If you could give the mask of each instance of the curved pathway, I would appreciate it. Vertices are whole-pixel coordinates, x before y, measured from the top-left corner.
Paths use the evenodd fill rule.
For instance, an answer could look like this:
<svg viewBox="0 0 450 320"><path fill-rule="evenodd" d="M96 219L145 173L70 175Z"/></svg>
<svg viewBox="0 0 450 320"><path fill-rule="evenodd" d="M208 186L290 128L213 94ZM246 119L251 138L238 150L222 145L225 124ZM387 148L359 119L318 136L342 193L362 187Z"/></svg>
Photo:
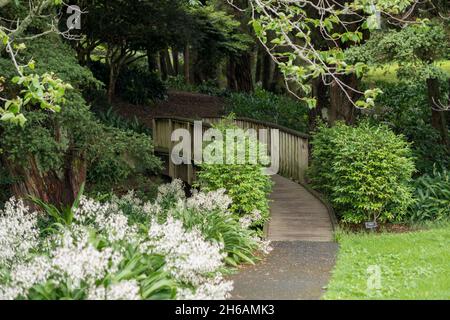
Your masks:
<svg viewBox="0 0 450 320"><path fill-rule="evenodd" d="M327 209L324 204L313 195L304 187L286 178L276 175L272 178L275 184L270 199L271 220L268 227L268 238L273 241L333 241L333 228L331 219Z"/></svg>
<svg viewBox="0 0 450 320"><path fill-rule="evenodd" d="M288 179L278 176L273 176L275 184L271 199L271 220L266 231L274 249L270 255L263 261L254 266L244 266L239 273L233 276L235 289L232 294L232 299L242 299L246 300L261 299L273 300L280 299L320 299L328 282L330 272L333 267L338 246L333 241L333 225L325 205L302 186ZM151 126L153 118L158 115L168 116L173 115L191 118L201 118L219 116L223 113L223 101L218 98L197 94L181 92L170 92L168 100L157 104L150 108L146 106L130 106L119 101L115 105L117 111L123 116L132 118L136 116L144 123Z"/></svg>
<svg viewBox="0 0 450 320"><path fill-rule="evenodd" d="M232 277L235 289L232 293L232 299L248 300L261 299L273 300L320 299L328 282L331 270L334 266L338 245L333 242L333 225L327 209L323 203L314 196L304 187L288 179L274 175L273 179L275 183L271 198L271 220L268 227L268 237L272 242L273 251L264 261L254 266L246 266Z"/></svg>

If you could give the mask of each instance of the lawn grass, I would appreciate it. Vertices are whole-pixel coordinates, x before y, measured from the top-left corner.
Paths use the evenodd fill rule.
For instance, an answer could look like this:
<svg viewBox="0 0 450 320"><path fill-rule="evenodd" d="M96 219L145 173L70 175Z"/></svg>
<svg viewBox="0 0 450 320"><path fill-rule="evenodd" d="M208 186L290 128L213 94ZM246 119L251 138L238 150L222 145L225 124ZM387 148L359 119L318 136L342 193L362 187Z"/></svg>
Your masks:
<svg viewBox="0 0 450 320"><path fill-rule="evenodd" d="M450 299L450 225L430 230L399 234L354 234L344 233L338 234L340 248L336 265L324 299ZM368 289L369 276L377 273L372 270L380 270L380 282L381 286L377 289Z"/></svg>
<svg viewBox="0 0 450 320"><path fill-rule="evenodd" d="M392 64L387 64L381 68L371 69L368 73L363 79L367 82L371 82L382 81L389 82L393 83L398 81L396 74L396 70L398 69L398 65L394 63ZM450 75L450 60L446 60L438 63L438 64L446 73Z"/></svg>

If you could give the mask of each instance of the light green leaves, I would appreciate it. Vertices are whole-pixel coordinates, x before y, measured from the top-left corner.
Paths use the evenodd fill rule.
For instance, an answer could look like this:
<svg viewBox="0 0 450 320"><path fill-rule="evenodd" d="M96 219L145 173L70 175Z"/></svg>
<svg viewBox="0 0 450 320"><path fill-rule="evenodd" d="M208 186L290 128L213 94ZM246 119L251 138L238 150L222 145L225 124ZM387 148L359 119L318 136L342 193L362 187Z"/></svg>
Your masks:
<svg viewBox="0 0 450 320"><path fill-rule="evenodd" d="M41 109L55 112L59 112L61 109L61 104L64 103L64 96L67 89L72 89L72 86L63 82L52 73L46 73L42 75L33 74L13 77L11 82L22 87L20 94L21 95L6 101L3 108L0 108L0 121L10 122L22 126L26 123L26 119L22 112L23 109L27 107L40 107ZM34 68L34 61L30 61L28 67L33 70Z"/></svg>

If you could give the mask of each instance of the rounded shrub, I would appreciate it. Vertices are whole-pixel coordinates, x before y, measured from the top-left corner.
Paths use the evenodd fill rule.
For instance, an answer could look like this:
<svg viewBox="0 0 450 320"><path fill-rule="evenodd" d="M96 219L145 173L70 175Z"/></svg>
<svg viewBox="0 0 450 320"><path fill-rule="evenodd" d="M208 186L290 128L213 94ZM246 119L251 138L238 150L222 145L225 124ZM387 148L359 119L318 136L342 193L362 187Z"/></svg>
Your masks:
<svg viewBox="0 0 450 320"><path fill-rule="evenodd" d="M329 128L322 125L313 137L312 163L309 173L313 186L322 191L328 196L343 222L354 223L359 223L367 221L398 221L406 214L408 206L412 203L412 194L411 177L415 169L411 150L409 145L402 136L395 135L390 129L382 125L374 126L364 122L354 128L341 123Z"/></svg>
<svg viewBox="0 0 450 320"><path fill-rule="evenodd" d="M236 143L236 152L246 152L246 161L243 163L238 163L237 158L234 158L234 164L225 160L227 150L225 150L226 142L221 145L217 145L216 148L224 148L222 154L224 158L223 164L215 163L204 163L200 165L200 170L197 175L198 179L197 186L204 191L212 191L221 189L225 189L232 200L230 211L238 217L257 215L254 226L260 226L269 218L269 205L268 196L271 191L272 186L272 182L269 176L264 173L262 164L256 163L251 163L248 159L248 153L250 146L250 139L245 139L245 143L241 142ZM227 120L224 120L215 127L224 133L228 129L235 129L236 127L228 122L231 117ZM214 140L213 144L219 143Z"/></svg>

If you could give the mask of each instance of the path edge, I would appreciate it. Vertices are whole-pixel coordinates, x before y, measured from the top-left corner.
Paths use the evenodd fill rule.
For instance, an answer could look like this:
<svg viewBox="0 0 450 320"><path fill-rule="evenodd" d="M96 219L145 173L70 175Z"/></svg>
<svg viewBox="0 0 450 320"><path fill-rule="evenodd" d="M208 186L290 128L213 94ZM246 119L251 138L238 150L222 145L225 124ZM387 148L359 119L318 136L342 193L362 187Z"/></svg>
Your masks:
<svg viewBox="0 0 450 320"><path fill-rule="evenodd" d="M300 181L295 181L302 186L310 193L322 203L327 209L330 219L333 231L336 231L338 227L338 220L335 211L332 206L331 204L325 196L312 188L311 186L305 183Z"/></svg>

